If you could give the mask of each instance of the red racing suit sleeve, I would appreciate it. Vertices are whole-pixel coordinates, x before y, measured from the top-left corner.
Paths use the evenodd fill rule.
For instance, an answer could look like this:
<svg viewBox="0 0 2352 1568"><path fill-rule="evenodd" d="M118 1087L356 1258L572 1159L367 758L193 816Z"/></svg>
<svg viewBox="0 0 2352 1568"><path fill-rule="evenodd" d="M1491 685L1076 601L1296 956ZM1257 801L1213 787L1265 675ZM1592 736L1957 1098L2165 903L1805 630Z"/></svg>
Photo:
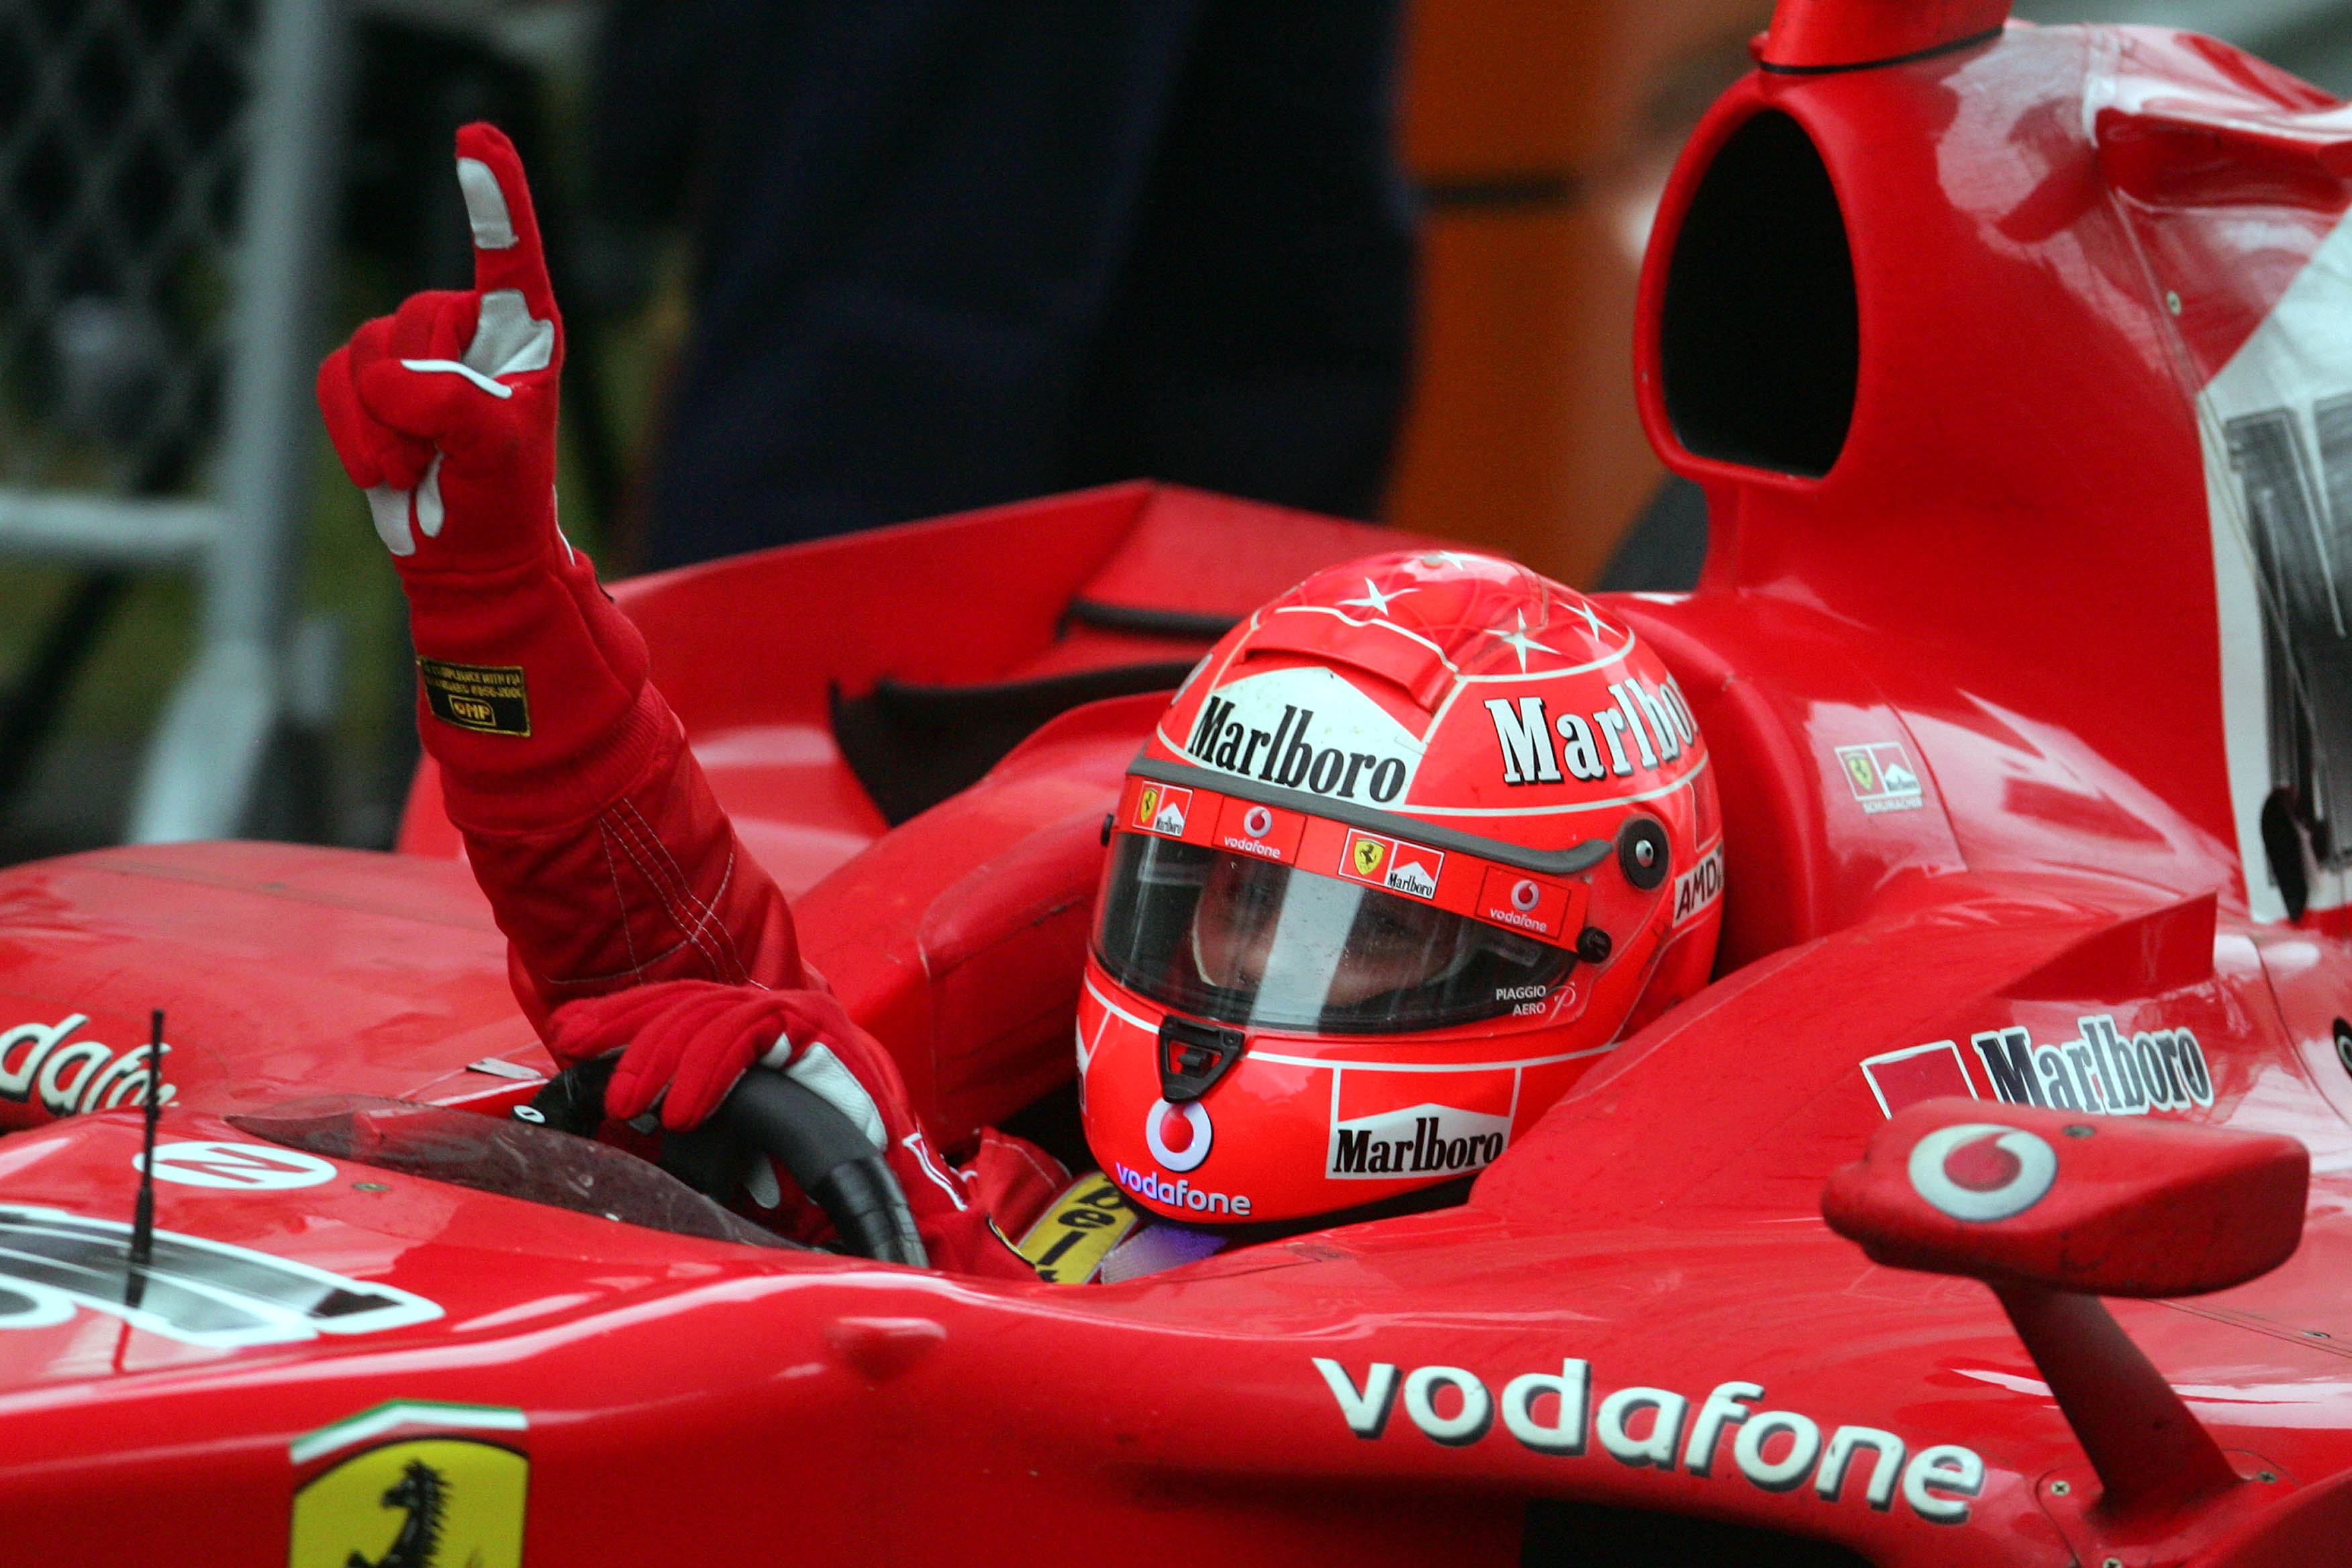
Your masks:
<svg viewBox="0 0 2352 1568"><path fill-rule="evenodd" d="M436 581L404 573L419 660L520 670L537 704L530 737L479 733L445 721L420 692L419 727L443 773L446 805L508 942L515 993L544 1037L553 1039L564 1004L671 981L704 981L761 992L823 989L801 962L792 915L780 889L743 847L685 742L680 724L647 677L642 637L597 585L587 557L571 552L492 583ZM866 1032L851 1026L824 1039L876 1102L886 1133L886 1150L936 1267L1006 1278L1034 1278L994 1221L1023 1225L1054 1197L1066 1172L1024 1142L990 1131L962 1170L947 1165L911 1111L895 1061ZM796 1194L771 1223L805 1240L824 1234L824 1216Z"/></svg>
<svg viewBox="0 0 2352 1568"><path fill-rule="evenodd" d="M600 588L586 556L561 548L533 563L485 576L403 572L421 669L418 722L428 750L442 768L446 806L509 945L510 976L519 1000L544 1037L554 1037L556 1011L569 1003L677 980L764 991L823 989L802 963L792 914L779 889L743 847L686 743L681 726L648 677L642 636ZM993 1214L1035 1210L1054 1195L1024 1151L992 1135L964 1171L947 1166L911 1112L895 1064L879 1044L854 1026L851 1037L827 1040L879 1108L892 1163L935 1265L965 1272L1034 1278L991 1222ZM435 667L519 670L530 706L529 735L478 731L450 721L435 708ZM823 1215L795 1194L772 1223L807 1240L823 1234Z"/></svg>
<svg viewBox="0 0 2352 1568"><path fill-rule="evenodd" d="M648 678L642 636L599 587L588 559L573 551L482 580L404 572L421 670L417 723L443 773L445 803L509 945L509 968L519 1000L545 1035L550 1015L565 1003L662 981L692 979L784 990L807 987L793 920L780 889L744 849L687 746L681 726ZM518 669L533 705L529 736L479 732L448 722L434 710L435 665Z"/></svg>

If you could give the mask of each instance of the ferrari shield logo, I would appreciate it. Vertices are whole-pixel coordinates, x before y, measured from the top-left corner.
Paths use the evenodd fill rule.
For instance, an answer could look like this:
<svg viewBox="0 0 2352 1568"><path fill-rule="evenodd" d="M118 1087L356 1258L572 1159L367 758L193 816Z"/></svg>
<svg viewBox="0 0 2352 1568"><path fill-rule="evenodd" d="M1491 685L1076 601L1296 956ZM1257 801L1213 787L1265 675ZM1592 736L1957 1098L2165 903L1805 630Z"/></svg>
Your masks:
<svg viewBox="0 0 2352 1568"><path fill-rule="evenodd" d="M1852 794L1866 814L1924 808L1924 784L1900 742L1882 742L1836 748L1836 755L1847 774Z"/></svg>
<svg viewBox="0 0 2352 1568"><path fill-rule="evenodd" d="M529 1465L526 1456L504 1446L470 1437L436 1436L396 1441L361 1450L301 1486L293 1502L289 1568L520 1568Z"/></svg>
<svg viewBox="0 0 2352 1568"><path fill-rule="evenodd" d="M1155 784L1146 784L1139 794L1133 826L1158 835L1172 837L1182 837L1192 807L1192 792L1189 789L1169 787Z"/></svg>
<svg viewBox="0 0 2352 1568"><path fill-rule="evenodd" d="M1339 875L1426 900L1436 896L1439 872L1444 858L1444 853L1406 842L1353 831L1346 841L1339 868Z"/></svg>

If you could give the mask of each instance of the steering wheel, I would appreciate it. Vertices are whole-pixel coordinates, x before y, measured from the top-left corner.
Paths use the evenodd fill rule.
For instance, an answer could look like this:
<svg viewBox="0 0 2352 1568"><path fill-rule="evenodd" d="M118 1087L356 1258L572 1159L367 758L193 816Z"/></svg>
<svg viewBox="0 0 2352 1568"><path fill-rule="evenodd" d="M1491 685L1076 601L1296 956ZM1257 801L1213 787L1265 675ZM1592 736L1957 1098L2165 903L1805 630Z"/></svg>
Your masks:
<svg viewBox="0 0 2352 1568"><path fill-rule="evenodd" d="M746 1071L709 1121L687 1133L664 1132L660 1165L722 1203L736 1194L750 1160L762 1153L773 1160L831 1219L847 1252L874 1259L927 1268L928 1258L902 1186L864 1133L837 1107L780 1071L756 1067ZM516 1116L520 1120L593 1138L604 1120L604 1095L619 1058L615 1053L558 1072Z"/></svg>

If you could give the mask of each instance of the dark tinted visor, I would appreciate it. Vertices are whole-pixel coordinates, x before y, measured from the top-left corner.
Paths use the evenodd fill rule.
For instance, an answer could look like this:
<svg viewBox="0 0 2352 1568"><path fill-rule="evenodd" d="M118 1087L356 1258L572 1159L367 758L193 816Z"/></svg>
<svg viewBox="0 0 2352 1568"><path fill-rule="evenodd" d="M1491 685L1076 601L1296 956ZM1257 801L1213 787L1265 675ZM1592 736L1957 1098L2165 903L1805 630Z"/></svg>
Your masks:
<svg viewBox="0 0 2352 1568"><path fill-rule="evenodd" d="M1116 837L1097 937L1097 954L1114 979L1164 1006L1231 1025L1324 1034L1412 1033L1503 1015L1548 994L1574 967L1573 952L1365 885L1156 836L1121 832Z"/></svg>

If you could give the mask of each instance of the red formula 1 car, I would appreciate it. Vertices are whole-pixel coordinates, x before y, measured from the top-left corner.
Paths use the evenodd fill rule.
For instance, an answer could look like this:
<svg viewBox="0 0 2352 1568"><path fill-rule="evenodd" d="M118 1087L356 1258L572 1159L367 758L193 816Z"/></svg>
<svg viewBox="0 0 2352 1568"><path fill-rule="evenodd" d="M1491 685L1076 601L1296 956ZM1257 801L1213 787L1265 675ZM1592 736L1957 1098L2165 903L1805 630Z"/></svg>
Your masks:
<svg viewBox="0 0 2352 1568"><path fill-rule="evenodd" d="M1618 1046L1482 1173L1465 1205L1278 1238L1116 1285L1007 1284L775 1246L630 1152L503 1119L551 1067L509 994L499 942L423 780L400 856L237 844L117 850L16 869L0 879L0 1559L67 1563L356 1564L979 1561L2315 1566L2352 1544L2352 117L2229 47L2170 32L2007 27L1995 3L1786 0L1751 74L1706 120L1664 196L1645 279L1637 369L1655 444L1708 490L1715 537L1700 592L1610 602L1675 672L1717 768L1726 858L1716 982ZM1108 802L1169 687L1220 628L1300 574L1395 536L1136 486L807 546L625 586L664 686L749 844L793 894L811 959L887 1046L941 1137L1044 1114L1072 1079L1070 1033ZM137 1223L152 1008L170 1041L147 1226Z"/></svg>

